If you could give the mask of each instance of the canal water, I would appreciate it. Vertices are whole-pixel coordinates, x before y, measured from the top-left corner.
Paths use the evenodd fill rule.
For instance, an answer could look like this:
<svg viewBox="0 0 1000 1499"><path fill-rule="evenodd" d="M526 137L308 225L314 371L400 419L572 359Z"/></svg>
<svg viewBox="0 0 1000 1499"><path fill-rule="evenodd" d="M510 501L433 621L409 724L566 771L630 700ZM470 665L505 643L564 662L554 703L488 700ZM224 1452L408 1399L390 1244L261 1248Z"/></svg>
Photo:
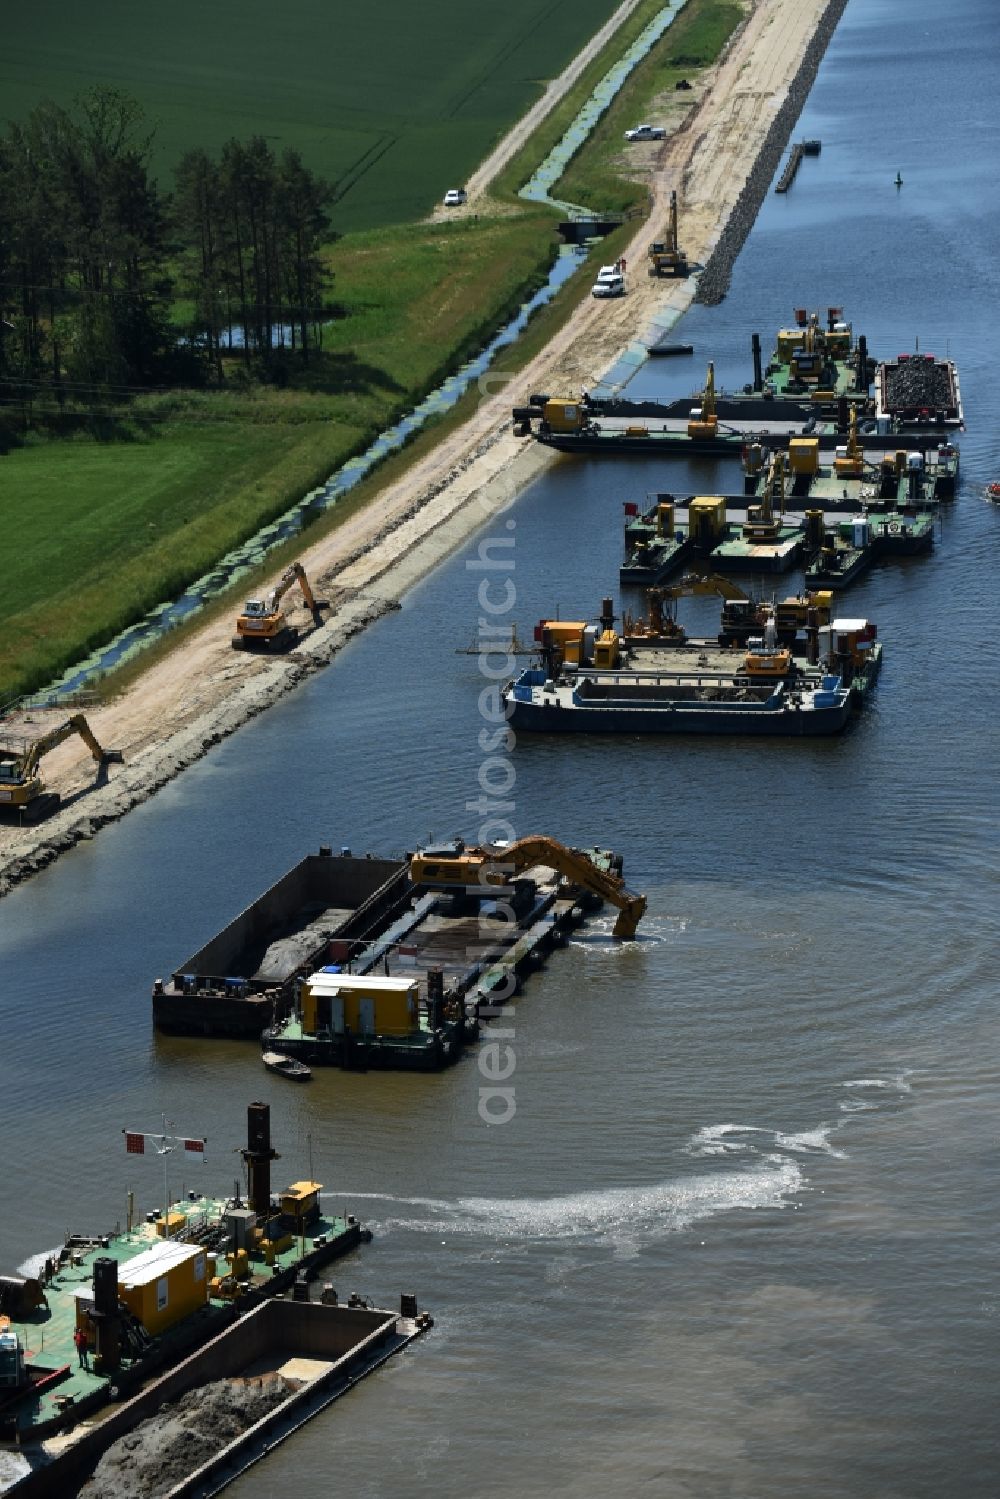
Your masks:
<svg viewBox="0 0 1000 1499"><path fill-rule="evenodd" d="M156 1129L163 1110L181 1133L209 1135L208 1163L195 1184L230 1184L249 1099L270 1099L282 1180L313 1168L332 1196L371 1223L375 1242L331 1274L336 1287L388 1301L411 1288L438 1319L433 1335L236 1485L240 1499L301 1492L381 1495L619 1495L938 1499L1000 1492L994 1399L1000 1370L996 1213L1000 1031L995 956L999 934L995 579L1000 517L983 490L1000 472L996 330L1000 212L994 189L1000 115L993 80L1000 16L991 0L930 2L851 0L798 129L824 142L786 197L769 197L720 308L694 310L676 332L697 346L693 361L647 365L632 389L669 396L699 383L708 357L730 387L750 377L750 332L769 338L796 306L841 305L878 356L919 349L958 360L967 410L961 493L942 519L934 556L875 571L845 602L877 621L887 658L875 699L852 731L833 743L522 741L511 754L513 828L621 850L631 884L650 898L639 941L616 946L605 914L531 980L509 1019L514 1117L488 1126L475 1055L440 1077L322 1075L300 1090L261 1073L252 1047L157 1038L150 1029L148 988L307 850L322 842L390 852L481 827L479 772L494 751L480 747L478 659L455 653L476 635L482 577L525 635L541 614L594 615L617 577L622 503L658 489L711 492L736 480L708 462L664 473L647 460L562 462L492 522L493 555L514 564L487 574L468 569L482 538L453 558L325 670L130 816L0 902L0 1088L3 1152L0 1264L11 1269L73 1228L100 1228L124 1216L126 1186L154 1206L161 1186L156 1163L125 1161L121 1129ZM686 620L711 629L717 606L699 599Z"/></svg>

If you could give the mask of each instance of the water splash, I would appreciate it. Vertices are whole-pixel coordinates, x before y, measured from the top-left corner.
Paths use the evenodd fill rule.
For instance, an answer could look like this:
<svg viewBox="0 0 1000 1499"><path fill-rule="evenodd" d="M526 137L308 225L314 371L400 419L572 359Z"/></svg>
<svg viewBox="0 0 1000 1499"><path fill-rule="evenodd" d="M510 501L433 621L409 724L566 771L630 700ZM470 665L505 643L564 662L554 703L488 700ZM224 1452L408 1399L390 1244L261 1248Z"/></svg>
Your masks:
<svg viewBox="0 0 1000 1499"><path fill-rule="evenodd" d="M775 1157L746 1168L678 1178L651 1185L592 1190L547 1197L504 1198L464 1197L448 1202L434 1199L397 1197L384 1194L350 1194L352 1200L364 1197L392 1208L381 1222L382 1230L406 1230L498 1242L587 1241L618 1247L682 1231L695 1223L728 1212L785 1207L786 1199L802 1186L801 1169L793 1159Z"/></svg>

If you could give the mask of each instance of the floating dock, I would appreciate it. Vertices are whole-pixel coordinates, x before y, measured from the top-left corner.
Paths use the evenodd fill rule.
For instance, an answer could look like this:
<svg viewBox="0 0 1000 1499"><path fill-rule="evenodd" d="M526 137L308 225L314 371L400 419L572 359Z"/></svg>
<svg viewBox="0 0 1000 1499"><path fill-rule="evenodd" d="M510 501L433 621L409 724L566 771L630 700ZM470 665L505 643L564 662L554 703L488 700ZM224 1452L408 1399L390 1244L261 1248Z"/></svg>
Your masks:
<svg viewBox="0 0 1000 1499"><path fill-rule="evenodd" d="M808 140L794 144L781 176L775 187L775 192L781 194L786 193L792 185L802 160L805 155L815 156L820 154L821 148L821 140Z"/></svg>

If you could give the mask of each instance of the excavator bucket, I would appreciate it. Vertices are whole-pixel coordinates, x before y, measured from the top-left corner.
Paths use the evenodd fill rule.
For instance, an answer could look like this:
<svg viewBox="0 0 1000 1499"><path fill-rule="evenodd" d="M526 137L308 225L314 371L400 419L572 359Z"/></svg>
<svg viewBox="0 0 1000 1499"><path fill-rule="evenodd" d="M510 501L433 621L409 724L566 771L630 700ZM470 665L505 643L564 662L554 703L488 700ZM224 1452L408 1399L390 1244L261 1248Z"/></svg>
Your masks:
<svg viewBox="0 0 1000 1499"><path fill-rule="evenodd" d="M614 926L612 935L616 938L622 940L631 940L635 938L638 925L646 911L647 905L646 897L638 896L620 910Z"/></svg>

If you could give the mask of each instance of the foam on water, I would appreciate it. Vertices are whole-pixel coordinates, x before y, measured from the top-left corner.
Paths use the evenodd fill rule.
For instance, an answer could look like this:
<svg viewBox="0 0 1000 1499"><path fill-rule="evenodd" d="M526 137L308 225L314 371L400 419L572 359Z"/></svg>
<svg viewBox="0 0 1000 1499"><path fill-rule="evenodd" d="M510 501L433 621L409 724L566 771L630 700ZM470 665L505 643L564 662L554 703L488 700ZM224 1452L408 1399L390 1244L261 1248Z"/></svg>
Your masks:
<svg viewBox="0 0 1000 1499"><path fill-rule="evenodd" d="M429 1232L440 1236L458 1235L504 1241L588 1240L617 1246L681 1231L702 1220L732 1211L783 1207L787 1198L802 1186L802 1173L796 1162L785 1157L771 1156L743 1169L682 1177L652 1185L592 1190L556 1196L513 1198L462 1197L450 1203L430 1199L368 1194L369 1200L379 1200L412 1210L386 1215L381 1228ZM348 1194L353 1198L367 1194Z"/></svg>
<svg viewBox="0 0 1000 1499"><path fill-rule="evenodd" d="M44 1267L46 1259L50 1258L57 1259L62 1246L56 1247L31 1254L17 1267L16 1274L31 1279L39 1277Z"/></svg>
<svg viewBox="0 0 1000 1499"><path fill-rule="evenodd" d="M895 1092L901 1094L908 1094L912 1092L912 1087L907 1078L912 1074L911 1069L906 1069L890 1077L883 1077L863 1078L845 1081L840 1085L845 1088L863 1088Z"/></svg>

